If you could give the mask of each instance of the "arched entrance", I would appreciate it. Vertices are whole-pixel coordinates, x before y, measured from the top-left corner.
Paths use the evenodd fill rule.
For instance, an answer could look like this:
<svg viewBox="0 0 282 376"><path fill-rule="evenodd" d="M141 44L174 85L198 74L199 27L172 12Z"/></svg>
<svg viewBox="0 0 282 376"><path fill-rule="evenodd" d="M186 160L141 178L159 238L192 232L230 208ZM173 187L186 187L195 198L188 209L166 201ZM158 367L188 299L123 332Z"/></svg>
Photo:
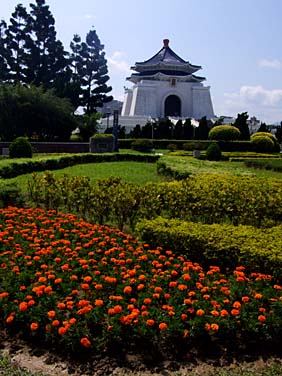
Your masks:
<svg viewBox="0 0 282 376"><path fill-rule="evenodd" d="M165 100L164 109L165 110L164 112L166 118L168 116L181 117L181 101L179 97L175 95L169 95Z"/></svg>

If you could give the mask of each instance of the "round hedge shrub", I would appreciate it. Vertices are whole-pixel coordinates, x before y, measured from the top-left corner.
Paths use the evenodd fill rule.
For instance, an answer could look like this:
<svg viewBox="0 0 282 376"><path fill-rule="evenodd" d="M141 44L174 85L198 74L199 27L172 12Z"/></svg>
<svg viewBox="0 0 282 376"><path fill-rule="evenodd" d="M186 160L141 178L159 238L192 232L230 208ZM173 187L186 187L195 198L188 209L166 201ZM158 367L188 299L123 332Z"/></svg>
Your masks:
<svg viewBox="0 0 282 376"><path fill-rule="evenodd" d="M31 158L32 156L32 147L30 143L27 138L23 137L19 137L14 140L13 140L9 146L9 157L12 158Z"/></svg>
<svg viewBox="0 0 282 376"><path fill-rule="evenodd" d="M251 138L251 143L253 147L254 151L262 153L273 152L275 148L275 142L271 139L272 138L267 136L261 135L262 136L258 136Z"/></svg>
<svg viewBox="0 0 282 376"><path fill-rule="evenodd" d="M211 143L208 147L206 151L206 159L212 161L216 161L220 160L222 155L221 156L221 151L217 143Z"/></svg>
<svg viewBox="0 0 282 376"><path fill-rule="evenodd" d="M218 140L227 141L236 140L240 139L241 135L241 134L240 130L236 127L229 125L220 125L214 127L209 131L208 138L212 140Z"/></svg>
<svg viewBox="0 0 282 376"><path fill-rule="evenodd" d="M252 134L250 138L251 140L251 142L254 138L263 136L266 137L270 138L274 143L278 143L278 141L276 137L276 136L269 132L257 132L253 134Z"/></svg>
<svg viewBox="0 0 282 376"><path fill-rule="evenodd" d="M131 145L131 149L136 150L134 151L144 152L148 152L152 151L153 147L153 144L151 140L143 139L138 139L134 141L133 141Z"/></svg>

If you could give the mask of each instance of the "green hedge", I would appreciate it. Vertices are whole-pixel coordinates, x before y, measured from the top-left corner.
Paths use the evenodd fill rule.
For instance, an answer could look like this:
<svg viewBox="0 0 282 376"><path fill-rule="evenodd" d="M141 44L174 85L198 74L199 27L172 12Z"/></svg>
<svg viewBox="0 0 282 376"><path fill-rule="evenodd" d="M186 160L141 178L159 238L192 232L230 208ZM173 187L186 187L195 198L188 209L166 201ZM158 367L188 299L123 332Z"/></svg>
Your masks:
<svg viewBox="0 0 282 376"><path fill-rule="evenodd" d="M235 225L245 225L265 227L269 227L282 224L282 186L280 180L262 179L251 177L233 176L225 174L217 175L204 174L191 177L185 180L166 183L148 183L143 186L123 182L119 179L111 178L100 181L95 185L91 185L88 178L71 177L65 176L56 179L50 171L43 174L34 174L29 181L29 193L31 202L37 207L42 206L46 209L63 209L73 213L78 213L92 222L117 224L120 228L127 223L134 230L135 223L142 218L151 219L159 216L209 224L216 223L231 223Z"/></svg>
<svg viewBox="0 0 282 376"><path fill-rule="evenodd" d="M5 178L10 178L18 176L24 174L31 173L37 171L53 170L60 169L79 164L94 163L106 162L121 161L131 161L150 162L155 163L159 158L159 156L151 155L130 154L108 153L99 154L97 153L84 153L82 154L76 154L67 156L57 157L51 157L44 159L36 159L28 161L22 161L12 162L3 166L0 165L0 177Z"/></svg>
<svg viewBox="0 0 282 376"><path fill-rule="evenodd" d="M151 140L155 149L167 149L169 144L175 144L179 150L183 149L188 151L199 150L206 150L209 145L211 141L209 140L157 140L153 139L155 140ZM236 151L239 152L248 152L253 151L253 147L250 141L218 141L218 144L221 150L221 151L230 152ZM131 143L136 139L118 139L118 147L121 149L131 149Z"/></svg>
<svg viewBox="0 0 282 376"><path fill-rule="evenodd" d="M184 254L194 262L198 262L204 265L218 265L225 268L232 268L242 264L253 271L259 271L274 275L277 279L282 279L282 226L278 226L263 230L249 226L235 226L224 224L216 224L208 225L200 223L186 222L176 219L167 219L159 217L153 220L143 220L138 223L136 227L143 241L149 243L151 247L161 246L179 254Z"/></svg>

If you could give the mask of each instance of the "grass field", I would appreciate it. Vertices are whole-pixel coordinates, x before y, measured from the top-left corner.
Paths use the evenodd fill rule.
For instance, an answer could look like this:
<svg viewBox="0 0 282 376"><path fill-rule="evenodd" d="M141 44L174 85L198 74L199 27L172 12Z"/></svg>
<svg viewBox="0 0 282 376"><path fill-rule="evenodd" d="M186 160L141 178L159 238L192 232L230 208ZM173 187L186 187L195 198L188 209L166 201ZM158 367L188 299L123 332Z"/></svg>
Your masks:
<svg viewBox="0 0 282 376"><path fill-rule="evenodd" d="M259 170L251 168L247 168L244 164L244 162L214 161L202 160L190 157L186 157L174 156L166 155L161 160L170 168L182 172L186 172L191 174L210 173L227 173L238 176L243 175L254 176L266 178L275 178L282 179L282 173L266 170Z"/></svg>
<svg viewBox="0 0 282 376"><path fill-rule="evenodd" d="M93 183L99 179L104 179L111 176L120 177L125 181L140 184L144 184L148 182L161 182L167 180L166 178L157 174L156 164L152 163L134 162L106 162L102 163L97 163L78 165L58 170L52 171L53 174L58 177L66 174L70 176L88 176ZM16 183L25 189L28 180L31 176L31 174L25 174L27 175L22 175L15 178L2 180L7 183Z"/></svg>

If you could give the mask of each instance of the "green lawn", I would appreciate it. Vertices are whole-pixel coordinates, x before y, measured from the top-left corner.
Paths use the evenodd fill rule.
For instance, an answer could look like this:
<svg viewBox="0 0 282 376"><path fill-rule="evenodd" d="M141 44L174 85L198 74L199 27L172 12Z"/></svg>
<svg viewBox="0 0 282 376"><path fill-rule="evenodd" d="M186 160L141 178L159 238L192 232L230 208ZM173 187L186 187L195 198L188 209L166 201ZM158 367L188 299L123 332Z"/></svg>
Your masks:
<svg viewBox="0 0 282 376"><path fill-rule="evenodd" d="M136 162L105 162L101 163L83 164L52 171L53 174L58 177L66 174L70 176L88 176L93 183L99 179L104 179L112 176L117 177L121 177L124 181L141 184L145 184L147 182L161 182L168 179L157 174L156 164L152 163ZM28 179L31 177L31 174L26 174L10 179L5 179L5 183L16 183L23 188L26 187Z"/></svg>
<svg viewBox="0 0 282 376"><path fill-rule="evenodd" d="M255 176L267 178L275 178L282 179L282 173L266 170L259 170L251 168L247 168L244 164L244 162L214 161L202 160L194 158L188 156L186 157L168 155L161 158L160 160L164 162L170 168L181 172L185 172L193 174L208 173L227 173L238 176L243 175Z"/></svg>

